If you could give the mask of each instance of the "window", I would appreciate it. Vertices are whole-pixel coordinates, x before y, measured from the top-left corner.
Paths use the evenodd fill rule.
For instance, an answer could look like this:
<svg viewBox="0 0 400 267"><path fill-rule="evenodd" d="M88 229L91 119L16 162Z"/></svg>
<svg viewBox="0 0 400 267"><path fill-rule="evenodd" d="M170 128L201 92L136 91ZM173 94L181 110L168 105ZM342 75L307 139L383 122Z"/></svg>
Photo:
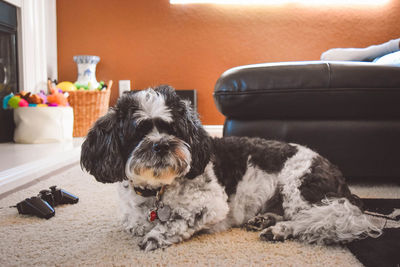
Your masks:
<svg viewBox="0 0 400 267"><path fill-rule="evenodd" d="M170 4L217 4L240 5L278 5L291 3L295 4L310 5L382 5L387 3L391 0L170 0Z"/></svg>

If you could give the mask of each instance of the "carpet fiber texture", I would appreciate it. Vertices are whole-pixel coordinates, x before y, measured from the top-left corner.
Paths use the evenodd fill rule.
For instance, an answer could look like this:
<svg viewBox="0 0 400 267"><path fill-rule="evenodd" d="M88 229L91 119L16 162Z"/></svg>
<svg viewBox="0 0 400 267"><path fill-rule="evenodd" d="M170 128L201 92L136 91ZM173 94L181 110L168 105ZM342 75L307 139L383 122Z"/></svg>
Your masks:
<svg viewBox="0 0 400 267"><path fill-rule="evenodd" d="M162 250L146 253L140 250L137 245L139 240L123 230L119 222L119 207L115 184L102 184L95 181L93 177L83 172L77 164L65 171L44 179L26 188L3 197L0 201L0 207L8 207L28 197L37 195L40 190L56 185L78 196L80 200L76 205L56 206L56 216L48 220L19 214L15 208L0 208L0 266L58 265L63 266L91 265L102 266L116 265L129 266L186 266L190 265L203 266L255 266L259 265L290 266L362 266L347 248L339 246L324 246L303 244L295 241L288 241L281 243L271 243L259 241L257 233L236 229L212 235L205 234L196 236L187 241ZM400 186L388 184L376 186L370 185L352 185L352 191L362 197L375 198L400 198Z"/></svg>

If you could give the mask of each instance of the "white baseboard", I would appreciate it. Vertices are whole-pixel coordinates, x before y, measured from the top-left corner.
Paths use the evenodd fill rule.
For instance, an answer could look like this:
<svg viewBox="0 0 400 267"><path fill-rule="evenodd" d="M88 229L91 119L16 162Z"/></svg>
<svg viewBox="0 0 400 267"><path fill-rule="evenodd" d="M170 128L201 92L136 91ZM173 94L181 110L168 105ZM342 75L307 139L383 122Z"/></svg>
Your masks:
<svg viewBox="0 0 400 267"><path fill-rule="evenodd" d="M222 137L223 133L223 125L204 125L204 127L209 134L214 137Z"/></svg>

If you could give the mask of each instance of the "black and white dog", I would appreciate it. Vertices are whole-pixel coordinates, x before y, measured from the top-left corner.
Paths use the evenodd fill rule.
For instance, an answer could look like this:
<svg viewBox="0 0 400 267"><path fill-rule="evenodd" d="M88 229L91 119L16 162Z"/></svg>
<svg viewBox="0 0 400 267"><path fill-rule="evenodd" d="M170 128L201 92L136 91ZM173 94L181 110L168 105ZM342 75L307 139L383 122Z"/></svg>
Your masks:
<svg viewBox="0 0 400 267"><path fill-rule="evenodd" d="M154 89L125 93L109 111L94 124L82 146L81 165L100 182L107 183L119 182L119 190L123 212L123 224L132 234L143 237L139 245L145 251L165 247L189 238L194 234L201 231L211 232L222 231L232 227L243 226L250 230L259 230L261 240L275 241L293 238L312 243L344 243L355 239L380 235L381 230L372 224L362 211L359 199L351 193L340 171L326 159L304 146L255 138L234 137L222 138L213 138L208 135L187 101L181 100L170 86L160 86Z"/></svg>

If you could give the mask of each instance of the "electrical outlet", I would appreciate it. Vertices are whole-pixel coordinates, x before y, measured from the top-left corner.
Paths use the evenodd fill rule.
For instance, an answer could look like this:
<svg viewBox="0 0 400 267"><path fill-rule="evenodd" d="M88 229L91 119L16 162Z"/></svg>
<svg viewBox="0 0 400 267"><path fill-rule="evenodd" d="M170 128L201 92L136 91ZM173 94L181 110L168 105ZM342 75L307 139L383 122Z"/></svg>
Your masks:
<svg viewBox="0 0 400 267"><path fill-rule="evenodd" d="M129 80L119 80L119 96L120 96L126 91L130 91L131 89L131 81Z"/></svg>

